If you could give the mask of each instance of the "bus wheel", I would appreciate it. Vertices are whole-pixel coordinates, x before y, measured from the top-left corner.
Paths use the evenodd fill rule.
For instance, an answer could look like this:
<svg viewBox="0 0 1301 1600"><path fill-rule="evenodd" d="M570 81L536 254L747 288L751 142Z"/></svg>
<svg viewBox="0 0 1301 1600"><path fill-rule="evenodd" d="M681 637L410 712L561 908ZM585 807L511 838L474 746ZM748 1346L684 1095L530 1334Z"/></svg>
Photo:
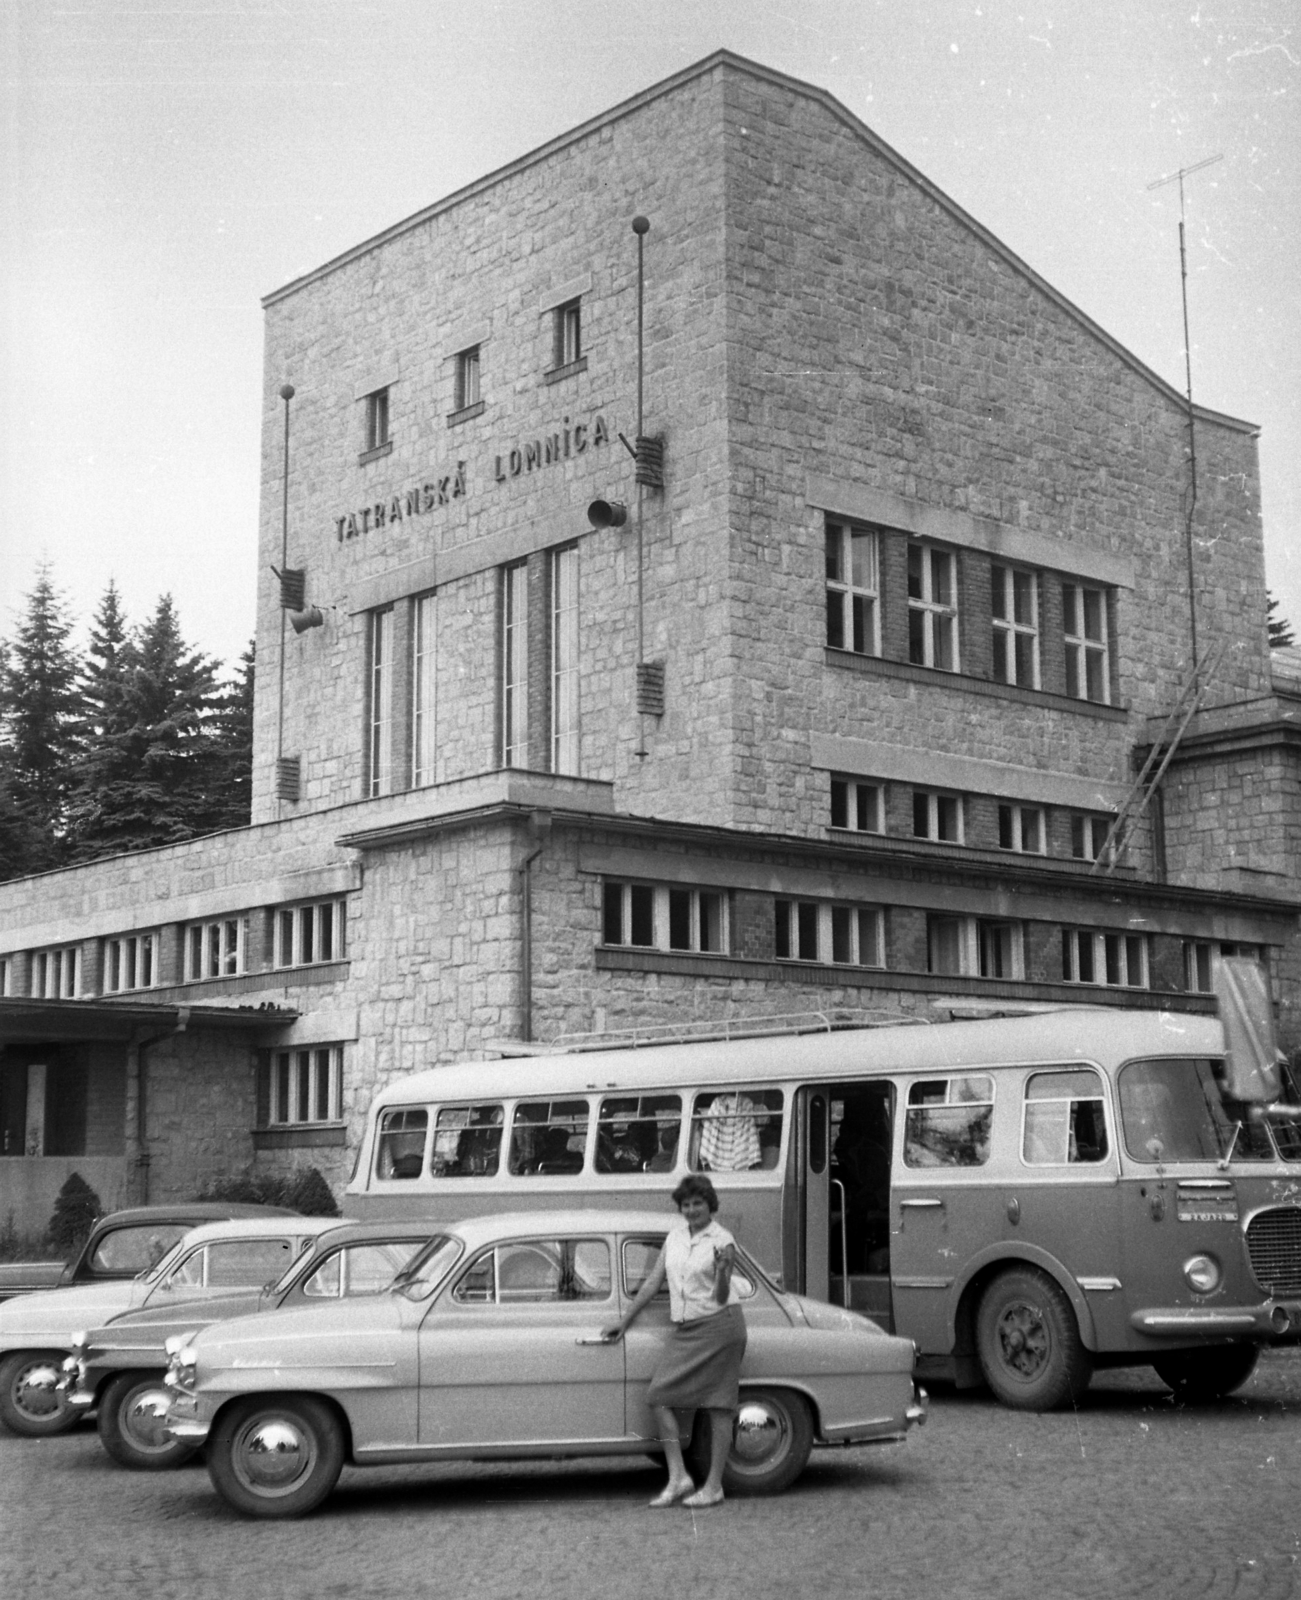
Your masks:
<svg viewBox="0 0 1301 1600"><path fill-rule="evenodd" d="M1072 1307L1060 1287L1045 1274L1029 1267L1002 1272L984 1291L977 1314L977 1349L985 1379L996 1397L1010 1407L1039 1411L1050 1410L1078 1397L1087 1386L1092 1372L1091 1360L1082 1343Z"/></svg>
<svg viewBox="0 0 1301 1600"><path fill-rule="evenodd" d="M1158 1377L1173 1390L1176 1399L1195 1404L1219 1400L1243 1385L1255 1370L1260 1348L1254 1345L1231 1345L1167 1353L1151 1362Z"/></svg>

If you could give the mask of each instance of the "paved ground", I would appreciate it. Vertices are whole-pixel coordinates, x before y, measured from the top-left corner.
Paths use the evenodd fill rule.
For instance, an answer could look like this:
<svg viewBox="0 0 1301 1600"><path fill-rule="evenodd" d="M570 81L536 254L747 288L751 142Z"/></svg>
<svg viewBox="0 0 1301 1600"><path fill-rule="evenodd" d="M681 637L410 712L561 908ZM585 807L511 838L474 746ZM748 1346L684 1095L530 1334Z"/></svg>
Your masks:
<svg viewBox="0 0 1301 1600"><path fill-rule="evenodd" d="M7 1600L225 1599L364 1600L421 1596L594 1600L668 1596L723 1600L809 1595L897 1600L1122 1600L1133 1595L1183 1600L1301 1596L1301 1353L1268 1356L1241 1395L1209 1409L1177 1409L1148 1372L1101 1376L1076 1412L1039 1416L1009 1412L984 1397L937 1393L928 1426L901 1448L819 1454L794 1489L775 1500L734 1501L709 1514L645 1509L663 1475L647 1463L349 1470L322 1511L298 1523L256 1524L236 1518L217 1500L201 1465L159 1475L125 1472L104 1455L92 1427L49 1442L0 1437L0 1594Z"/></svg>

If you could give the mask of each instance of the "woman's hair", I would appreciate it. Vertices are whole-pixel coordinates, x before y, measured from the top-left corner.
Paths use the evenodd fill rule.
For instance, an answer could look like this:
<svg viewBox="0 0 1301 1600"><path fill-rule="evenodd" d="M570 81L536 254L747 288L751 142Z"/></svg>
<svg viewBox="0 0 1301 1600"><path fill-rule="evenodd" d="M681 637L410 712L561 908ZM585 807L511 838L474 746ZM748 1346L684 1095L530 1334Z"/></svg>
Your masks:
<svg viewBox="0 0 1301 1600"><path fill-rule="evenodd" d="M683 1178L672 1193L672 1200L680 1208L687 1199L700 1198L706 1202L712 1215L719 1210L719 1200L711 1181L706 1175L692 1172Z"/></svg>

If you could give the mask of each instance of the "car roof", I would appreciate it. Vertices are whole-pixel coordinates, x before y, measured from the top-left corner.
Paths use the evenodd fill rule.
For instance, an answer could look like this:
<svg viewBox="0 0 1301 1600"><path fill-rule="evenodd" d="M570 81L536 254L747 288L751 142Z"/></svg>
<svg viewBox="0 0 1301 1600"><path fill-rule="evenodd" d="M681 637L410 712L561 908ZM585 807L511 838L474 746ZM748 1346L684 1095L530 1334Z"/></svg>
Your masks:
<svg viewBox="0 0 1301 1600"><path fill-rule="evenodd" d="M570 1208L566 1209L509 1212L459 1219L436 1231L456 1234L472 1249L499 1239L507 1239L525 1235L538 1236L582 1234L664 1232L680 1219L677 1210Z"/></svg>
<svg viewBox="0 0 1301 1600"><path fill-rule="evenodd" d="M292 1208L268 1206L241 1202L187 1202L171 1205L160 1205L126 1208L106 1214L97 1220L96 1227L173 1222L187 1222L194 1226L206 1222L246 1217L291 1216L299 1215Z"/></svg>
<svg viewBox="0 0 1301 1600"><path fill-rule="evenodd" d="M431 1238L446 1232L446 1225L427 1219L391 1219L339 1223L337 1219L330 1219L335 1225L319 1235L317 1243L322 1247L349 1242L382 1239L418 1240Z"/></svg>
<svg viewBox="0 0 1301 1600"><path fill-rule="evenodd" d="M277 1217L265 1217L257 1216L211 1223L191 1229L185 1236L185 1242L190 1245L217 1240L274 1237L286 1235L310 1236L321 1233L337 1225L337 1219L289 1214Z"/></svg>

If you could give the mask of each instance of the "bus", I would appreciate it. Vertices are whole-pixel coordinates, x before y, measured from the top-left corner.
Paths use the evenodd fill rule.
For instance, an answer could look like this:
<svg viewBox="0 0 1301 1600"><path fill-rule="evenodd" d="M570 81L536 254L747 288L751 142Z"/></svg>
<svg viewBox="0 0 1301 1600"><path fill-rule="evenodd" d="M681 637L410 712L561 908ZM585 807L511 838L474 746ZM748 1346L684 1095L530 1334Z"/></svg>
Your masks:
<svg viewBox="0 0 1301 1600"><path fill-rule="evenodd" d="M860 1312L915 1343L920 1377L988 1387L1007 1405L1042 1411L1077 1397L1097 1367L1146 1364L1186 1398L1223 1396L1247 1380L1262 1345L1301 1340L1301 1135L1290 1078L1279 1105L1253 1108L1226 1098L1224 1031L1214 1016L1082 1006L960 1020L787 1032L625 1048L583 1049L438 1067L388 1084L372 1104L343 1212L356 1220L415 1215L437 1222L489 1211L665 1203L683 1174L707 1171L720 1198L720 1218L784 1288Z"/></svg>

